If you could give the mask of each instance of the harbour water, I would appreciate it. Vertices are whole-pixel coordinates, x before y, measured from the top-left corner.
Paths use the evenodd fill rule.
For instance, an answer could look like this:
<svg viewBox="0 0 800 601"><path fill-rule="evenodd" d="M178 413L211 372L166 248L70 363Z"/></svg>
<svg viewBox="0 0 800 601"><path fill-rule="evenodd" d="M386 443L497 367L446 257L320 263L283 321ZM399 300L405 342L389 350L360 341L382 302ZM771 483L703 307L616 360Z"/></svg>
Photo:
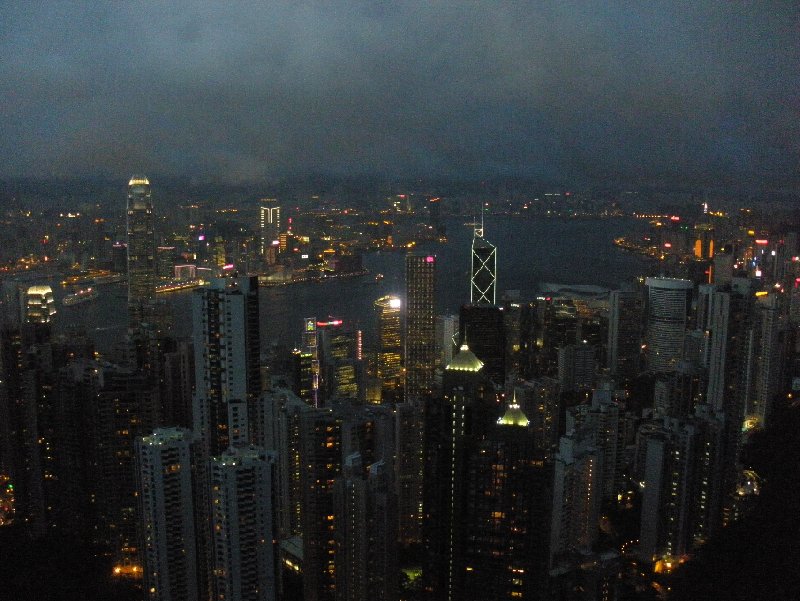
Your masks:
<svg viewBox="0 0 800 601"><path fill-rule="evenodd" d="M647 225L631 218L558 220L554 219L523 219L511 216L489 216L485 223L485 237L498 247L498 294L505 290L518 289L523 300L535 298L539 283L592 284L612 288L648 271L652 263L642 256L626 252L613 245L613 238L643 232ZM303 318L333 316L364 330L368 342L374 329L373 301L386 294L404 295L404 256L402 252L382 251L365 255L364 263L370 274L365 276L266 288L259 290L263 345L276 341L290 346L298 341ZM448 243L426 245L419 248L437 256L437 313L457 313L460 304L468 301L470 252L472 229L457 219L447 221ZM105 285L100 290L100 298L89 303L64 308L59 301L55 328L63 330L66 324L82 326L95 338L99 351L106 352L123 335L126 324L126 289L124 285ZM176 336L191 336L191 302L192 290L162 295L173 307ZM57 289L56 298L60 300L66 292ZM379 273L385 275L378 282L374 276Z"/></svg>

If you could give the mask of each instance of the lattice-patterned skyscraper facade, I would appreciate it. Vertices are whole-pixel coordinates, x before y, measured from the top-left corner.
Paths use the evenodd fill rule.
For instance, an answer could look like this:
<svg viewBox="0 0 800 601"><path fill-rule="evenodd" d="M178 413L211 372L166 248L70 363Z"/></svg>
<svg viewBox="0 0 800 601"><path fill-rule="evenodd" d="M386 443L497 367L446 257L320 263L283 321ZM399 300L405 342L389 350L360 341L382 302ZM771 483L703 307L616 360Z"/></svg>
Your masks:
<svg viewBox="0 0 800 601"><path fill-rule="evenodd" d="M496 247L489 242L483 237L484 231L482 226L475 229L472 245L470 279L470 304L481 304L496 305L496 297L497 261Z"/></svg>

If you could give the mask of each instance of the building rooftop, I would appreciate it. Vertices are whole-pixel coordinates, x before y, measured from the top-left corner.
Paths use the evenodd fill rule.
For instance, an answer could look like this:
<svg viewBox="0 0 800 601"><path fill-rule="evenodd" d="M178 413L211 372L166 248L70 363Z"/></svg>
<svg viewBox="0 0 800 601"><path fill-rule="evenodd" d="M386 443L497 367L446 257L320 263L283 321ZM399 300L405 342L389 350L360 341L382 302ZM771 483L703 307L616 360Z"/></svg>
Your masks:
<svg viewBox="0 0 800 601"><path fill-rule="evenodd" d="M509 404L505 413L502 417L498 418L497 423L501 425L527 427L530 421L517 403L514 395L513 401Z"/></svg>
<svg viewBox="0 0 800 601"><path fill-rule="evenodd" d="M446 367L446 370L467 371L476 372L481 370L484 364L468 347L466 343L461 345L460 350L452 360Z"/></svg>

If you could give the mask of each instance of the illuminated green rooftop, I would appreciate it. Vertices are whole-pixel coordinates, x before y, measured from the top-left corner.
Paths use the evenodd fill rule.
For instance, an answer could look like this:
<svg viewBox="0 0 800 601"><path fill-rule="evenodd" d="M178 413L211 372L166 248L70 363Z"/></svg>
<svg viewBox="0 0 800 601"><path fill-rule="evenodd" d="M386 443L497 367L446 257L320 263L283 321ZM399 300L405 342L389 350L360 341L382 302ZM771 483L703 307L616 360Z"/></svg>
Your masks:
<svg viewBox="0 0 800 601"><path fill-rule="evenodd" d="M469 350L467 344L462 344L460 350L452 360L446 367L446 370L477 372L481 370L484 364L476 356L473 352Z"/></svg>
<svg viewBox="0 0 800 601"><path fill-rule="evenodd" d="M529 421L517 402L515 396L510 404L509 404L505 413L502 417L498 418L497 423L501 425L528 427Z"/></svg>

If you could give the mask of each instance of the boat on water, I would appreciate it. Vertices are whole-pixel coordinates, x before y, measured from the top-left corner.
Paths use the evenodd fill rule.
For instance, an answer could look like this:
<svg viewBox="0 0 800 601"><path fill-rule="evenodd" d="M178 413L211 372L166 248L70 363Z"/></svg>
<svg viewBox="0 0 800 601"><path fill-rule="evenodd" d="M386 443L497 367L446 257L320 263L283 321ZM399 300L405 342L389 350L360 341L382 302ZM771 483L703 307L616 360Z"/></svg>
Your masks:
<svg viewBox="0 0 800 601"><path fill-rule="evenodd" d="M193 279L195 280L177 281L169 282L155 287L155 293L159 294L171 292L196 288L205 285L205 281L201 279Z"/></svg>
<svg viewBox="0 0 800 601"><path fill-rule="evenodd" d="M117 283L121 282L125 279L123 274L110 274L108 275L104 275L98 276L94 278L94 282L96 285L105 284Z"/></svg>
<svg viewBox="0 0 800 601"><path fill-rule="evenodd" d="M79 290L76 292L65 296L62 302L64 306L72 306L96 299L99 295L96 289L90 287L88 288Z"/></svg>
<svg viewBox="0 0 800 601"><path fill-rule="evenodd" d="M117 283L124 280L124 275L106 270L91 270L68 276L61 282L62 286L69 286L91 284L95 285Z"/></svg>

